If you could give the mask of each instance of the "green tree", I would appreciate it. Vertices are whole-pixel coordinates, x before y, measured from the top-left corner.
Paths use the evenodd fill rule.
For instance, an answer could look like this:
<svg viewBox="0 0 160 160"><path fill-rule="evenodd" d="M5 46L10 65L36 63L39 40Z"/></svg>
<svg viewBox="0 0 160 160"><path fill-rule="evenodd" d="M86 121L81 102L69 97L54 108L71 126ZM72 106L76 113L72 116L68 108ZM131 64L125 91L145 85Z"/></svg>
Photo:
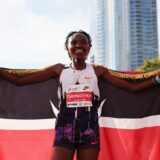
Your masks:
<svg viewBox="0 0 160 160"><path fill-rule="evenodd" d="M146 72L152 71L157 69L160 68L160 57L156 57L151 59L146 59L143 64L144 65L139 66L136 70Z"/></svg>

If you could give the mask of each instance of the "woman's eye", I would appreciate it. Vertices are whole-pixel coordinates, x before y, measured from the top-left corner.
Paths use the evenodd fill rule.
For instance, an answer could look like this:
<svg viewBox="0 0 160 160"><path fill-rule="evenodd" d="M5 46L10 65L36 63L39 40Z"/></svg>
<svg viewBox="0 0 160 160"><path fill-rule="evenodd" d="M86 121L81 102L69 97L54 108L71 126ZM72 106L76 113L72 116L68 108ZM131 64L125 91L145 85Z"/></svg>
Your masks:
<svg viewBox="0 0 160 160"><path fill-rule="evenodd" d="M76 41L72 41L71 44L74 45L76 44Z"/></svg>
<svg viewBox="0 0 160 160"><path fill-rule="evenodd" d="M70 44L72 45L81 44L79 45L84 45L88 44L88 42L84 40L85 41L71 41Z"/></svg>
<svg viewBox="0 0 160 160"><path fill-rule="evenodd" d="M86 41L82 41L81 44L88 44L88 42Z"/></svg>

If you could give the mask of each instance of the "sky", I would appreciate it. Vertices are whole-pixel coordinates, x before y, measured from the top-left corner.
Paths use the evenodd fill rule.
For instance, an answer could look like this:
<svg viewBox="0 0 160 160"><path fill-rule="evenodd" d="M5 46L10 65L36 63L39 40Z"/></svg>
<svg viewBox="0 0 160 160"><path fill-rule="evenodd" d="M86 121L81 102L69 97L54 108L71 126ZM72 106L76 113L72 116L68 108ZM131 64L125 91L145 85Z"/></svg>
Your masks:
<svg viewBox="0 0 160 160"><path fill-rule="evenodd" d="M94 0L0 0L0 67L22 69L32 69L41 68L58 63L69 63L69 59L67 53L64 48L65 38L70 31L82 29L90 33L90 23L92 18L92 14L93 10Z"/></svg>

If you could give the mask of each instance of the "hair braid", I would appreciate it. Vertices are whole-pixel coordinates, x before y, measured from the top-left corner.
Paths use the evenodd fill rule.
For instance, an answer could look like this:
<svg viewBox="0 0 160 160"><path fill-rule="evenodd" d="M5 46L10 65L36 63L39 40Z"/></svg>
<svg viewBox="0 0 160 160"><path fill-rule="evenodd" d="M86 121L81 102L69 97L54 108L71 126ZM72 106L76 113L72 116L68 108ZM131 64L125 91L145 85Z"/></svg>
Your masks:
<svg viewBox="0 0 160 160"><path fill-rule="evenodd" d="M68 46L68 42L70 37L77 33L79 33L85 35L88 40L89 45L92 46L92 40L90 35L86 32L82 30L78 30L80 31L72 31L69 33L68 34L66 38L65 43L64 45L66 50L67 50Z"/></svg>

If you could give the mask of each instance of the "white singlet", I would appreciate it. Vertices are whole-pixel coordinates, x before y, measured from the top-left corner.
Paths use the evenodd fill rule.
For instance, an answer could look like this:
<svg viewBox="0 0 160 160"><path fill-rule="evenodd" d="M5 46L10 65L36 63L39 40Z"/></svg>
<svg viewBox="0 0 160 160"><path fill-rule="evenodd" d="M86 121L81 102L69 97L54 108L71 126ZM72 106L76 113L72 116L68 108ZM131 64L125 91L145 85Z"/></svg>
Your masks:
<svg viewBox="0 0 160 160"><path fill-rule="evenodd" d="M86 107L87 106L91 106L91 104L89 104L90 98L90 92L91 92L98 97L100 96L98 85L97 77L91 64L86 64L86 68L82 70L77 70L73 69L70 65L66 65L63 70L60 77L60 81L61 89L59 86L58 92L58 96L60 100L64 99L65 98L69 101L73 99L76 100L77 97L77 100L82 99L85 101L82 105L85 106L86 103ZM84 90L82 92L81 88L88 88L88 92L83 92ZM76 93L67 93L74 90L77 90ZM89 100L87 103L85 100L88 98ZM78 95L82 96L79 99ZM71 107L74 107L72 106L74 105L70 104ZM84 97L88 97L86 99ZM80 94L77 93L79 92ZM75 106L76 107L79 105ZM78 83L78 87L77 85ZM65 96L66 93L66 97ZM85 94L82 94L83 93ZM82 97L83 96L83 99ZM88 103L88 105L87 104Z"/></svg>

